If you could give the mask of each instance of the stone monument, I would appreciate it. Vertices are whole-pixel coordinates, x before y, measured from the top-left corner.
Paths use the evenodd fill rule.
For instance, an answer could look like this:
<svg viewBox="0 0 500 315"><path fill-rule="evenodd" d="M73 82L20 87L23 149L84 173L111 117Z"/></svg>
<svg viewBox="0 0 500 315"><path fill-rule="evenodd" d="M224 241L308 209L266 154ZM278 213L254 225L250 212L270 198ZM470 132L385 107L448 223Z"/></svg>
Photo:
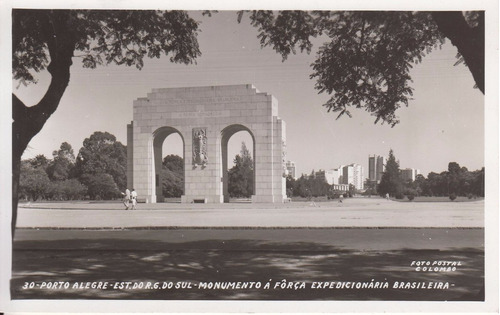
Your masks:
<svg viewBox="0 0 500 315"><path fill-rule="evenodd" d="M285 176L286 172L286 146L285 123L278 116L278 101L271 95L259 92L253 85L231 85L221 86L170 88L153 89L146 97L135 100L133 104L133 121L127 127L127 147L128 153L127 186L136 190L141 200L151 203L163 200L161 185L162 149L164 139L172 133L178 133L183 142L185 182L184 193L181 199L182 203L202 202L207 203L221 203L229 201L228 188L228 141L234 133L245 130L250 134L253 140L254 184L252 202L282 203L286 198Z"/></svg>

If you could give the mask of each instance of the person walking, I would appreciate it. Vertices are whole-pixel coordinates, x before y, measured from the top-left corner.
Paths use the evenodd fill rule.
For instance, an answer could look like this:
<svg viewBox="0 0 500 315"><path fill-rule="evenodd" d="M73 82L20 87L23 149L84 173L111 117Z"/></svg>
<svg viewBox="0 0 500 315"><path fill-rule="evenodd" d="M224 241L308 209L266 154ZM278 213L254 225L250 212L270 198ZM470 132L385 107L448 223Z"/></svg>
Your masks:
<svg viewBox="0 0 500 315"><path fill-rule="evenodd" d="M127 210L128 210L130 205L131 193L129 189L128 188L124 191L126 192L121 194L124 196L123 203L126 208L124 209Z"/></svg>
<svg viewBox="0 0 500 315"><path fill-rule="evenodd" d="M131 195L132 203L132 210L136 210L137 198L137 191L136 193L135 189L132 189Z"/></svg>

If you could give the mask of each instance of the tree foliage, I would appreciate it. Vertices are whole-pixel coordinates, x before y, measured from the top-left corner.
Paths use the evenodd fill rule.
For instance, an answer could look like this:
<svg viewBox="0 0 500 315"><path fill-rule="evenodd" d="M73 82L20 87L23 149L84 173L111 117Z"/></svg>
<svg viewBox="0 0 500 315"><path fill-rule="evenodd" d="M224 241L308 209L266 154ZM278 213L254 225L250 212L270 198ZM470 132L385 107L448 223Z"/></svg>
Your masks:
<svg viewBox="0 0 500 315"><path fill-rule="evenodd" d="M117 141L115 136L107 132L94 132L90 137L85 139L76 159L76 173L80 178L85 175L92 175L109 174L112 178L114 182L121 191L125 190L126 186L127 153L126 148L121 142ZM93 191L93 188L87 185L87 181L81 180L86 184L90 191Z"/></svg>
<svg viewBox="0 0 500 315"><path fill-rule="evenodd" d="M161 176L162 180L162 192L164 197L181 197L184 192L184 160L180 156L174 155L168 155L163 159L162 166Z"/></svg>
<svg viewBox="0 0 500 315"><path fill-rule="evenodd" d="M172 62L189 64L201 54L198 47L197 37L198 22L189 17L185 11L120 10L48 10L14 9L13 14L13 73L14 79L26 82L36 82L32 71L39 72L47 68L50 62L57 62L61 53L67 53L73 56L74 52L79 52L75 57L81 58L85 68L94 68L98 65L114 63L118 65L136 66L140 70L144 64L144 57L158 58L162 55L169 55ZM63 47L67 49L62 51Z"/></svg>
<svg viewBox="0 0 500 315"><path fill-rule="evenodd" d="M55 180L62 181L67 179L71 176L71 172L72 172L75 165L75 157L71 145L64 141L61 145L59 150L53 151L53 159L47 168L47 172L51 180Z"/></svg>
<svg viewBox="0 0 500 315"><path fill-rule="evenodd" d="M34 158L29 160L28 162L35 168L39 168L39 167L45 170L48 168L50 161L45 155L41 154L38 155Z"/></svg>
<svg viewBox="0 0 500 315"><path fill-rule="evenodd" d="M30 199L35 201L42 197L49 191L50 187L50 180L44 168L42 167L35 167L28 161L23 161L21 168L21 173L19 185L19 191L20 195L26 199Z"/></svg>
<svg viewBox="0 0 500 315"><path fill-rule="evenodd" d="M112 176L106 173L101 173L93 174L85 173L80 177L80 181L87 187L87 192L91 199L96 200L100 200L102 199L107 200L116 198L120 196L120 191Z"/></svg>
<svg viewBox="0 0 500 315"><path fill-rule="evenodd" d="M380 195L384 197L387 193L391 196L398 196L402 194L403 190L403 183L400 175L399 164L396 160L392 149L391 148L386 164L385 171L382 176L381 181L377 189Z"/></svg>
<svg viewBox="0 0 500 315"><path fill-rule="evenodd" d="M244 142L242 142L240 154L235 156L234 162L234 166L228 171L228 192L231 197L244 197L249 198L253 194L254 180L254 169L253 160L251 155Z"/></svg>
<svg viewBox="0 0 500 315"><path fill-rule="evenodd" d="M399 122L395 112L401 106L407 106L413 95L410 72L413 65L422 61L423 57L444 43L444 39L448 37L458 50L457 63L465 63L473 75L477 87L484 93L484 12L426 12L394 11L390 12L370 11L280 11L276 13L271 11L251 11L249 15L250 23L259 29L258 37L262 46L270 46L285 59L298 48L302 51L311 52L313 38L320 36L326 40L318 49L316 60L312 64L313 72L310 77L316 79L316 89L321 93L327 92L331 97L324 105L328 110L338 113L337 118L345 114L351 116L350 107L363 108L376 117L375 123L379 121L386 122L393 126ZM239 12L238 21L242 20L243 12Z"/></svg>
<svg viewBox="0 0 500 315"><path fill-rule="evenodd" d="M119 196L118 184L125 186L126 176L126 148L109 133L96 132L84 141L84 145L80 150L76 164L72 146L64 141L58 150L53 151L53 159L47 159L44 155L39 155L34 158L22 161L20 188L19 193L20 198L35 200L42 198L48 200L67 200L84 199L87 195L92 199L111 199Z"/></svg>
<svg viewBox="0 0 500 315"><path fill-rule="evenodd" d="M295 196L296 185L296 181L294 177L291 175L287 175L286 180L286 193L288 197L290 197Z"/></svg>
<svg viewBox="0 0 500 315"><path fill-rule="evenodd" d="M448 171L444 171L440 173L430 172L426 178L422 175L418 175L413 182L406 183L406 189L414 189L417 193L417 195L432 196L448 196L453 193L457 196L470 196L483 197L485 184L484 181L484 168L474 171L470 171L465 167L461 167L457 162L450 162L448 166Z"/></svg>
<svg viewBox="0 0 500 315"><path fill-rule="evenodd" d="M68 179L60 181L52 181L50 187L49 191L46 195L48 199L55 200L79 200L84 199L87 193L87 187L81 183L77 178L71 178L73 179Z"/></svg>
<svg viewBox="0 0 500 315"><path fill-rule="evenodd" d="M296 181L291 176L287 177L286 182L287 194L289 197L294 196L299 196L305 198L317 197L322 196L326 196L331 191L331 187L325 179L326 178L316 176L316 174L313 169L310 175L306 175L302 174Z"/></svg>

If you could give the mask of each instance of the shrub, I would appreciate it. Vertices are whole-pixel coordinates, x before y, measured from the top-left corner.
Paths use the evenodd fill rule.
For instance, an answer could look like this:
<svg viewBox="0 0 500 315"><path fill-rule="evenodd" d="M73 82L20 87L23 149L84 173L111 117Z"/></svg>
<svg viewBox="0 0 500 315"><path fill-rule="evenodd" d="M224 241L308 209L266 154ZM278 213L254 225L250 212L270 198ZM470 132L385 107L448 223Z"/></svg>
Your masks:
<svg viewBox="0 0 500 315"><path fill-rule="evenodd" d="M470 192L467 196L468 199L472 199L473 198L473 194L471 193Z"/></svg>
<svg viewBox="0 0 500 315"><path fill-rule="evenodd" d="M455 193L453 193L449 195L449 199L452 201L454 201L457 197Z"/></svg>
<svg viewBox="0 0 500 315"><path fill-rule="evenodd" d="M83 174L80 179L83 184L88 188L87 192L91 199L98 200L108 200L120 197L120 192L118 188L111 175L104 173L99 174Z"/></svg>
<svg viewBox="0 0 500 315"><path fill-rule="evenodd" d="M400 192L399 192L395 194L395 198L397 199L401 199L400 200L405 198L404 194Z"/></svg>
<svg viewBox="0 0 500 315"><path fill-rule="evenodd" d="M405 194L410 201L414 200L415 196L419 195L418 194L418 191L415 189L413 189L409 188L404 191L404 196Z"/></svg>

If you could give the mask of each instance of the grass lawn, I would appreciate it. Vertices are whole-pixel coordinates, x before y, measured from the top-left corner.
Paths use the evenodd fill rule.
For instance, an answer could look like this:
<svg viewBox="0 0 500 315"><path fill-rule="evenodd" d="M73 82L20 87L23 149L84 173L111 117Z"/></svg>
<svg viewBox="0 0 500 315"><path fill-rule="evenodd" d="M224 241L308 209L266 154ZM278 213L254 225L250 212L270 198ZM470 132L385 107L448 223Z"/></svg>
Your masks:
<svg viewBox="0 0 500 315"><path fill-rule="evenodd" d="M415 197L415 198L412 202L464 202L479 201L484 199L484 197L481 197L469 199L470 198L466 197L459 196L453 201L450 200L449 197L444 196L442 197L436 197L418 196L420 197ZM401 202L410 202L406 196L404 199L393 199L393 200Z"/></svg>
<svg viewBox="0 0 500 315"><path fill-rule="evenodd" d="M305 197L295 196L291 198L292 203L293 202L308 202L306 201L313 202L311 201L318 202L323 202L338 201L338 199L334 199L330 200L325 196L313 197L309 199Z"/></svg>

